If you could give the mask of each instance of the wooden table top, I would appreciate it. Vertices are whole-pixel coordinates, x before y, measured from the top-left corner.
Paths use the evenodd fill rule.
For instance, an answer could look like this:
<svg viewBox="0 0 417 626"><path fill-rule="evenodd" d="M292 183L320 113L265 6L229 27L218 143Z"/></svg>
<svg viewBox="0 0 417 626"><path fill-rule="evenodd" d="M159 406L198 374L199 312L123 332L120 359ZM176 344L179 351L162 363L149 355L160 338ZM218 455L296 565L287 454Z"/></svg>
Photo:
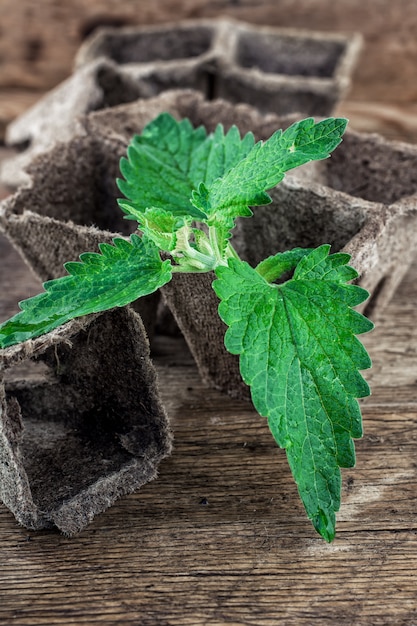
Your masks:
<svg viewBox="0 0 417 626"><path fill-rule="evenodd" d="M93 625L176 626L417 626L417 262L411 269L372 333L363 337L375 364L367 374L374 395L362 401L365 436L356 442L357 468L343 471L343 491L335 541L329 546L315 532L305 516L283 452L276 447L265 423L247 404L235 401L203 386L183 339L159 338L155 346L154 360L158 370L161 394L172 422L176 442L172 456L161 464L158 478L136 493L120 500L79 535L69 539L54 531L31 532L19 526L10 512L0 503L0 626ZM373 2L316 0L278 3L264 0L254 3L231 0L200 0L124 3L127 21L139 24L190 17L211 17L220 13L260 23L325 30L362 31L366 41L351 94L353 98L339 107L338 114L350 117L354 129L383 132L393 138L417 141L417 106L415 100L415 3L411 0ZM120 14L120 4L110 0L71 3L60 0L38 3L33 11L33 0L6 1L2 17L0 99L0 139L8 122L47 90L67 76L83 32ZM0 322L17 311L16 302L38 292L40 287L8 242L0 236ZM0 145L0 160L7 153Z"/></svg>
<svg viewBox="0 0 417 626"><path fill-rule="evenodd" d="M147 626L301 625L320 624L355 626L391 624L409 626L417 623L417 384L416 265L409 272L374 331L365 338L375 365L368 375L374 394L363 402L365 436L357 442L357 467L343 472L343 500L334 543L328 546L314 531L304 513L283 452L275 446L265 422L245 402L237 402L203 386L183 339L161 338L156 342L154 358L160 378L160 389L175 432L174 454L160 465L159 478L136 493L120 500L79 535L70 539L52 531L32 532L19 526L10 512L0 504L0 624L21 626L52 624L131 624ZM0 320L16 311L16 301L37 292L39 286L8 242L0 237Z"/></svg>

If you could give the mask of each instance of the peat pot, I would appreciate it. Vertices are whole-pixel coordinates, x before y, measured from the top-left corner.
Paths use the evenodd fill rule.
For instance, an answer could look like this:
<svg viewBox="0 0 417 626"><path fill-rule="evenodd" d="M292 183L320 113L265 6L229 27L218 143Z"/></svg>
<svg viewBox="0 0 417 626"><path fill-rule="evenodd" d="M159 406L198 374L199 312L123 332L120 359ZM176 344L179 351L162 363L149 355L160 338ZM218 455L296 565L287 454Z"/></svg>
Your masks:
<svg viewBox="0 0 417 626"><path fill-rule="evenodd" d="M410 263L417 238L417 147L391 142L374 135L364 135L348 131L343 142L329 159L301 167L271 192L273 204L255 209L255 218L239 220L232 242L242 257L253 264L271 254L298 246L311 247L330 242L333 252L343 250L352 254L352 263L360 273L359 283L373 293L364 310L374 317L386 305ZM102 137L118 146L129 141L131 136L162 111L169 111L179 119L188 117L194 125L204 124L211 132L220 121L227 129L235 122L243 134L252 129L257 139L266 139L278 128L289 126L294 118L265 115L247 105L234 105L222 100L207 102L200 93L189 91L165 92L157 97L90 114L79 123L79 135L73 141L83 141L93 136L98 143ZM185 337L205 382L236 397L247 397L248 393L239 376L237 359L226 352L223 343L225 327L216 314L218 301L210 287L211 275L177 275L172 282L162 288L162 294ZM25 220L35 218L23 210L34 196L40 211L54 211L54 219L59 220L58 209L55 202L57 188L80 189L80 179L74 179L75 162L62 163L56 174L58 178L35 177L34 173L42 162L42 171L53 171L56 154L64 152L61 146L35 162L31 170L33 178L31 186L22 190L4 202L0 224L24 254L28 254L23 238ZM97 204L98 216L101 202L106 216L119 214L114 199L102 198ZM62 222L71 219L71 202L65 202ZM39 253L35 239L32 243L31 262ZM93 187L85 189L82 195L95 196ZM93 184L94 177L84 177L86 185ZM80 170L84 151L78 150Z"/></svg>
<svg viewBox="0 0 417 626"><path fill-rule="evenodd" d="M262 111L273 111L282 114L299 111L317 115L328 115L349 87L351 73L356 62L361 45L361 37L357 35L346 35L252 25L228 19L188 21L178 23L137 28L104 28L97 31L81 46L76 59L77 68L103 58L118 64L122 71L145 81L155 94L166 88L187 87L201 90L208 99L220 97L236 102L244 102L252 104Z"/></svg>
<svg viewBox="0 0 417 626"><path fill-rule="evenodd" d="M0 498L21 524L31 529L56 527L69 536L80 531L99 513L105 510L121 496L131 493L156 476L158 464L171 451L171 435L166 415L158 395L155 373L149 358L149 345L140 317L128 307L75 320L41 337L0 351Z"/></svg>
<svg viewBox="0 0 417 626"><path fill-rule="evenodd" d="M119 172L119 159L126 150L126 140L114 133L96 137L83 131L68 141L57 144L52 150L37 157L28 169L29 182L16 193L8 197L0 206L0 230L4 230L38 278L45 281L65 275L63 264L68 261L77 261L80 254L87 251L98 252L98 244L102 242L110 243L114 237L129 235L133 223L123 219L123 215L116 203L118 193L115 180ZM158 305L159 294L152 294L137 301L133 306L141 316L148 334L152 337L155 321L155 311Z"/></svg>
<svg viewBox="0 0 417 626"><path fill-rule="evenodd" d="M253 264L274 253L295 247L311 247L330 242L333 252L342 250L352 255L351 263L359 272L359 284L370 291L371 296L361 310L375 319L389 301L411 262L417 241L417 148L411 145L386 140L377 135L362 134L347 130L342 143L329 159L304 166L296 170L271 192L272 205L256 208L254 218L239 220L232 242L242 257ZM236 397L245 397L248 393L240 378L237 359L226 352L223 346L225 327L216 314L217 298L209 288L213 275L175 275L173 281L161 290L182 331L195 358L202 376L206 382ZM257 139L266 139L278 128L284 128L294 121L294 116L263 115L247 105L232 105L224 101L207 102L199 95L183 91L154 98L152 108L155 115L161 108L155 104L164 100L164 108L179 118L188 117L194 125L202 124L211 132L220 121L228 129L234 122L243 134L252 129ZM92 133L97 135L110 128L128 138L135 127L139 130L142 126L142 108L150 102L140 102L89 115L88 122Z"/></svg>
<svg viewBox="0 0 417 626"><path fill-rule="evenodd" d="M38 277L44 281L64 275L63 263L76 260L80 254L87 251L97 252L99 242L110 242L115 236L128 236L135 222L124 219L115 199L120 195L114 182L119 173L118 163L134 133L140 131L159 113L169 111L178 118L189 117L196 126L204 123L211 132L220 120L228 127L237 122L243 134L256 127L259 138L267 138L278 125L288 126L294 119L273 117L272 126L268 119L247 105L232 105L224 101L207 102L200 93L192 91L170 91L151 99L141 99L129 106L114 107L95 115L91 114L79 119L75 135L68 141L57 144L49 151L35 158L29 167L27 184L0 204L0 228L9 238ZM218 302L208 283L205 298L210 298L211 315L215 320L214 324L195 313L201 294L198 286L211 277L175 276L172 284L180 298L172 294L172 286L168 285L162 292L180 327L199 366L201 375L206 382L224 390L239 389L237 396L247 395L247 389L241 380L237 360L223 349L224 324L213 315ZM136 301L133 306L141 316L148 334L152 338L157 315L160 294L156 293ZM192 306L191 300L196 289L199 295ZM184 307L186 293L190 301L189 307ZM165 315L165 320L172 328L171 318ZM211 323L210 336L207 335Z"/></svg>
<svg viewBox="0 0 417 626"><path fill-rule="evenodd" d="M330 242L333 252L342 250L352 255L352 263L360 274L359 283L371 292L371 297L361 308L375 319L389 301L411 262L417 239L417 148L407 144L389 141L377 136L348 131L342 143L328 160L309 164L296 170L271 192L272 205L256 208L254 218L239 220L232 242L244 259L254 264L271 254L295 247L311 247ZM246 397L248 393L240 378L236 357L230 356L223 347L225 327L216 314L217 298L209 287L212 276L175 275L173 281L161 290L185 337L205 382L238 397ZM228 129L234 122L243 133L253 131L257 139L266 139L278 128L284 128L294 121L294 116L279 117L271 114L264 115L248 105L232 105L224 101L207 102L198 94L190 92L171 92L149 101L138 102L89 115L86 122L92 134L97 136L110 129L129 140L132 133L141 129L145 121L143 112L150 104L153 116L161 110L169 111L179 119L188 117L195 126L202 124L211 132L220 121Z"/></svg>
<svg viewBox="0 0 417 626"><path fill-rule="evenodd" d="M338 34L250 25L236 22L233 29L225 28L225 41L227 41L227 53L222 56L215 79L214 93L216 97L221 97L235 103L244 102L253 105L261 111L283 114L301 111L308 115L329 116L350 87L350 77L357 60L361 46L361 38L359 34L348 36Z"/></svg>
<svg viewBox="0 0 417 626"><path fill-rule="evenodd" d="M1 174L2 182L14 188L25 181L24 169L34 156L48 149L58 140L67 140L73 136L78 115L132 101L139 97L152 97L166 90L176 88L191 88L201 91L207 99L223 98L236 102L250 103L265 112L273 111L279 115L299 111L314 115L327 116L347 91L360 47L360 37L298 30L261 27L224 19L189 21L137 28L104 28L97 31L83 44L77 55L74 73L7 128L6 144L19 148L19 154L4 162Z"/></svg>

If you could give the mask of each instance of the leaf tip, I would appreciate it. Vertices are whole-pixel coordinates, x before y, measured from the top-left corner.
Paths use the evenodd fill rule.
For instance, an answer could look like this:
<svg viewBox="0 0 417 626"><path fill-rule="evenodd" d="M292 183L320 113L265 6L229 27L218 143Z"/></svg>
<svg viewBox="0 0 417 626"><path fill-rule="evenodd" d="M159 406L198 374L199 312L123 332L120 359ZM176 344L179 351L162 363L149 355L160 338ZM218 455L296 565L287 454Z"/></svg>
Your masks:
<svg viewBox="0 0 417 626"><path fill-rule="evenodd" d="M311 520L313 525L316 530L320 535L326 542L330 543L334 540L336 531L335 526L335 516L333 512L329 514L320 508L317 513Z"/></svg>

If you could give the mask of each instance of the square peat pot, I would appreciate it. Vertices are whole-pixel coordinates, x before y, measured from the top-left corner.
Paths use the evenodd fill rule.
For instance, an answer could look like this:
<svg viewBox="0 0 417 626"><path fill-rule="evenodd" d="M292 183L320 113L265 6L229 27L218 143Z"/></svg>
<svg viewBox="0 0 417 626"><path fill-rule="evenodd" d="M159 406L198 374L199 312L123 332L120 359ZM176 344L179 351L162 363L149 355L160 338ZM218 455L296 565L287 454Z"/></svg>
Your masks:
<svg viewBox="0 0 417 626"><path fill-rule="evenodd" d="M314 179L302 180L289 176L270 193L273 200L271 205L256 208L252 220L240 220L234 241L239 253L252 264L256 264L268 255L296 247L314 247L324 243L332 244L332 251L342 250L352 255L351 263L360 274L359 284L371 292L370 299L360 308L375 319L388 303L414 258L417 241L417 146L389 141L377 135L364 134L347 130L342 142L329 158L316 164Z"/></svg>
<svg viewBox="0 0 417 626"><path fill-rule="evenodd" d="M310 114L326 116L330 113L349 87L351 74L361 48L361 37L355 34L350 36L291 29L280 29L259 26L222 18L217 20L186 21L162 26L135 28L105 28L98 31L82 45L77 55L76 68L103 57L117 64L133 76L144 77L144 69L149 72L146 79L155 93L167 88L189 87L201 90L208 99L220 97L236 102L246 102L262 110L283 114L301 111Z"/></svg>
<svg viewBox="0 0 417 626"><path fill-rule="evenodd" d="M36 156L48 150L58 142L68 141L74 136L77 118L89 112L133 101L140 97L147 97L151 94L145 84L120 71L119 66L106 59L100 59L80 69L59 85L49 92L8 126L6 132L6 143L17 150L17 154L1 162L0 179L7 186L12 189L27 183L29 178L25 170Z"/></svg>
<svg viewBox="0 0 417 626"><path fill-rule="evenodd" d="M8 126L6 134L6 143L20 152L3 163L0 176L3 183L13 188L28 180L24 170L37 154L43 153L55 144L57 140L66 141L73 137L76 131L77 119L80 115L132 101L139 98L151 97L171 88L193 88L207 94L211 91L212 74L207 68L212 66L215 43L218 37L218 27L216 22L203 20L137 28L103 28L93 34L81 47L76 58L74 74L46 95L35 105Z"/></svg>
<svg viewBox="0 0 417 626"><path fill-rule="evenodd" d="M360 46L360 38L356 35L348 36L252 26L226 19L183 21L169 24L131 28L104 28L97 31L80 46L73 75L7 127L6 144L19 148L19 154L4 162L1 172L1 181L13 188L25 181L24 169L34 156L48 149L58 140L67 140L73 136L78 115L128 102L140 97L152 97L169 89L188 88L199 90L209 100L220 97L236 102L246 102L262 110L282 114L301 111L307 114L328 115L347 90Z"/></svg>
<svg viewBox="0 0 417 626"><path fill-rule="evenodd" d="M104 137L93 137L80 128L80 133L67 142L59 143L55 147L34 159L28 170L28 183L0 204L0 228L9 238L38 278L45 281L65 275L63 264L68 261L76 261L82 252L99 252L98 244L102 242L110 243L114 237L127 236L132 229L134 223L123 219L123 215L117 204L118 192L115 181L119 173L119 159L126 150L125 140L110 132ZM141 316L151 338L160 294L152 294L137 301L133 306Z"/></svg>
<svg viewBox="0 0 417 626"><path fill-rule="evenodd" d="M283 29L237 23L228 35L228 54L223 56L216 79L216 96L235 102L246 102L265 112L271 111L281 114L300 112L310 115L329 116L350 87L350 77L357 60L361 46L361 37L355 34L350 36L293 29Z"/></svg>
<svg viewBox="0 0 417 626"><path fill-rule="evenodd" d="M351 254L351 262L360 274L358 282L372 294L361 310L376 318L389 301L412 260L417 241L417 147L389 141L377 136L347 131L342 142L329 159L309 164L296 170L271 192L272 204L254 209L254 218L239 220L232 242L243 258L253 264L274 253L296 247L312 247L330 242L333 252L342 250ZM247 397L248 393L240 378L237 359L228 354L223 346L225 327L216 314L218 301L210 286L214 275L177 275L172 282L161 289L163 295L190 347L204 382L237 397ZM164 93L151 101L141 101L88 115L89 132L97 137L108 128L128 138L134 129L140 129L145 121L144 112L151 103L155 116L162 109L170 112L179 119L188 117L195 126L203 124L210 132L221 122L227 130L233 123L237 125L243 134L251 130L257 139L266 139L278 128L284 128L294 121L294 116L263 115L256 109L244 104L236 105L220 100L208 102L201 95L188 91Z"/></svg>
<svg viewBox="0 0 417 626"><path fill-rule="evenodd" d="M162 91L171 88L195 88L206 94L211 90L211 78L207 70L215 62L218 55L219 23L215 20L200 20L196 21L183 21L154 26L97 29L84 43L78 51L75 62L76 70L103 58L118 66L122 74L141 81L147 86L151 94L156 95Z"/></svg>
<svg viewBox="0 0 417 626"><path fill-rule="evenodd" d="M105 510L121 496L131 493L156 476L158 464L171 451L171 435L167 418L158 394L154 369L149 357L149 345L140 317L127 307L100 314L88 316L72 321L41 337L0 351L0 498L21 524L31 529L58 528L68 536L79 532L99 513Z"/></svg>
<svg viewBox="0 0 417 626"><path fill-rule="evenodd" d="M210 133L220 121L228 128L237 122L242 133L255 129L258 139L266 139L279 127L287 126L295 119L290 117L264 116L248 105L233 105L224 101L207 102L201 93L189 90L167 91L154 98L138 100L132 103L96 112L79 119L74 137L37 156L28 168L28 183L0 204L0 228L10 239L37 276L44 281L64 275L63 263L77 259L82 252L97 251L99 242L110 242L114 236L127 235L134 222L125 220L115 200L120 195L114 180L119 174L118 163L134 133L140 132L159 113L169 111L179 119L188 117L194 125L205 125ZM209 307L210 320L195 314L193 306L186 304L195 290L199 295L195 303L195 308L202 293L197 286L211 277L176 277L172 284L176 292L168 285L162 292L188 343L205 381L222 390L229 389L232 395L247 395L247 388L241 381L237 359L223 348L224 326L215 313L218 303L209 281L205 296L212 301ZM160 293L155 293L134 303L134 309L140 313L149 336L153 335ZM304 171L308 177L310 171L308 167ZM189 310L195 322L188 316Z"/></svg>

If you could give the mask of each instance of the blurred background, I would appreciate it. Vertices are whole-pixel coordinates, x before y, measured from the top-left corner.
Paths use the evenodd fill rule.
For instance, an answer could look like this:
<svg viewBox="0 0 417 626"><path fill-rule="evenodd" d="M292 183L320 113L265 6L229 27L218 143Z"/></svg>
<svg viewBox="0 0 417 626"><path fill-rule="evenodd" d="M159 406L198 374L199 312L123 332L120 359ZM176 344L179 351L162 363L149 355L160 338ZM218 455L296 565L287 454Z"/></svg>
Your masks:
<svg viewBox="0 0 417 626"><path fill-rule="evenodd" d="M371 132L377 131L390 138L417 142L417 0L256 0L126 0L0 0L0 144L4 142L4 132L8 123L32 105L46 92L70 75L76 51L87 36L102 25L141 25L161 23L175 20L227 16L257 24L347 33L360 32L364 39L364 46L354 74L352 88L337 112L350 118L352 128Z"/></svg>

